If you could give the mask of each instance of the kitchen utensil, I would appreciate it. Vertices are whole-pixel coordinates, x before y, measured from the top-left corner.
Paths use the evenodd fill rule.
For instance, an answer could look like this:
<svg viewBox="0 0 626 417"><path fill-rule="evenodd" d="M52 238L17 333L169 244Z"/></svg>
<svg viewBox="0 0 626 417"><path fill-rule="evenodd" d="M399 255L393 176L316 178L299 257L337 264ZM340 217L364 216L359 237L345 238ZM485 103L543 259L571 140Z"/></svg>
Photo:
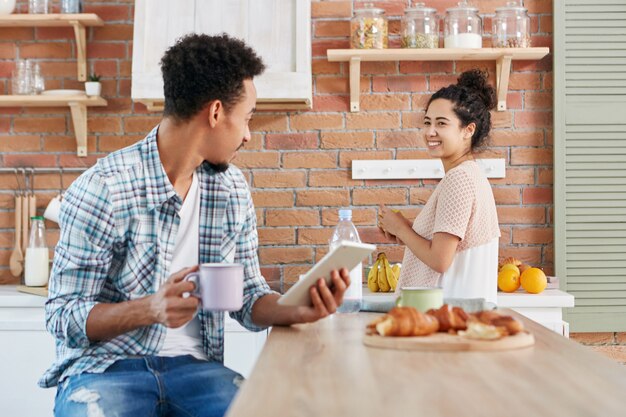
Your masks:
<svg viewBox="0 0 626 417"><path fill-rule="evenodd" d="M518 349L534 345L534 336L527 332L521 332L515 335L503 337L497 340L478 340L466 338L461 336L445 333L436 333L428 336L412 337L385 337L377 335L365 335L363 341L366 346L378 348L402 350L435 351L498 351L503 350Z"/></svg>
<svg viewBox="0 0 626 417"><path fill-rule="evenodd" d="M11 274L16 277L20 276L23 270L23 254L21 248L21 223L22 203L22 199L16 190L15 199L15 240L14 247L9 260L10 270Z"/></svg>

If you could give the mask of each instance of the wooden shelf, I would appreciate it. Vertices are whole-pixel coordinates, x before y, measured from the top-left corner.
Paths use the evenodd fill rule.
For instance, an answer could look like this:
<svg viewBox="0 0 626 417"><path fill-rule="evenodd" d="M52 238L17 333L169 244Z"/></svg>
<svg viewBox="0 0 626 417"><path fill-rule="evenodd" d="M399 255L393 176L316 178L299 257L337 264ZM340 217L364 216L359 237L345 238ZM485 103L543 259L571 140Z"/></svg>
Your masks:
<svg viewBox="0 0 626 417"><path fill-rule="evenodd" d="M86 81L87 77L86 52L86 27L101 26L105 25L102 19L95 14L91 13L83 14L16 14L0 16L0 27L73 27L76 40L77 51L78 81Z"/></svg>
<svg viewBox="0 0 626 417"><path fill-rule="evenodd" d="M256 111L275 111L282 110L286 111L291 110L307 110L311 109L311 102L307 99L258 99L256 103ZM148 111L155 112L160 112L164 110L164 99L134 99L134 101L145 105Z"/></svg>
<svg viewBox="0 0 626 417"><path fill-rule="evenodd" d="M107 106L107 101L101 97L97 96L75 95L69 95L65 96L57 95L0 95L0 107L57 107L66 106L70 107L77 145L77 156L82 157L87 156L87 107L100 106Z"/></svg>
<svg viewBox="0 0 626 417"><path fill-rule="evenodd" d="M546 56L549 52L549 48L545 47L538 48L491 48L469 49L446 48L432 49L388 49L378 50L370 49L366 50L360 49L328 49L327 54L328 61L335 62L345 61L350 63L350 111L355 112L359 111L360 77L360 63L367 61L459 61L496 60L496 85L498 102L497 111L506 111L506 98L511 65L511 60L538 60Z"/></svg>

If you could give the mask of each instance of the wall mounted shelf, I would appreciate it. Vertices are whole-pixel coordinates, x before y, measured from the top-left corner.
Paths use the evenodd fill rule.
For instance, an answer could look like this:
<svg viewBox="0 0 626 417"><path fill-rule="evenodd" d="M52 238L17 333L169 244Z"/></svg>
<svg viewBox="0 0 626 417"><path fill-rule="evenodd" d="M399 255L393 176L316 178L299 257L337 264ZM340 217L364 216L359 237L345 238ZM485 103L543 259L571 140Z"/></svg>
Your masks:
<svg viewBox="0 0 626 417"><path fill-rule="evenodd" d="M48 96L42 95L0 95L0 107L55 107L68 106L70 107L77 145L77 155L81 157L87 156L87 107L102 106L107 106L107 101L101 97L81 95L67 95L69 96L53 95Z"/></svg>
<svg viewBox="0 0 626 417"><path fill-rule="evenodd" d="M85 13L83 14L13 14L0 16L0 27L62 27L66 26L73 27L76 40L78 75L78 81L86 81L87 76L86 53L86 27L95 26L104 26L104 21L94 13Z"/></svg>
<svg viewBox="0 0 626 417"><path fill-rule="evenodd" d="M379 179L383 180L396 179L438 179L443 178L445 172L441 160L437 159L420 159L416 160L352 160L352 179ZM505 178L505 159L498 158L496 159L477 159L476 161L483 170L488 178Z"/></svg>
<svg viewBox="0 0 626 417"><path fill-rule="evenodd" d="M508 89L508 84L512 60L538 60L546 56L549 52L549 48L545 47L538 48L492 48L470 49L445 48L433 49L384 49L380 50L368 49L328 49L327 54L328 61L335 62L350 62L350 112L359 112L360 63L367 61L475 61L496 60L496 86L498 103L497 110L502 111L506 110L506 97Z"/></svg>
<svg viewBox="0 0 626 417"><path fill-rule="evenodd" d="M255 107L257 111L272 111L307 110L311 109L311 102L307 99L258 99ZM148 111L155 112L162 112L164 109L164 99L134 99L134 101L145 105Z"/></svg>

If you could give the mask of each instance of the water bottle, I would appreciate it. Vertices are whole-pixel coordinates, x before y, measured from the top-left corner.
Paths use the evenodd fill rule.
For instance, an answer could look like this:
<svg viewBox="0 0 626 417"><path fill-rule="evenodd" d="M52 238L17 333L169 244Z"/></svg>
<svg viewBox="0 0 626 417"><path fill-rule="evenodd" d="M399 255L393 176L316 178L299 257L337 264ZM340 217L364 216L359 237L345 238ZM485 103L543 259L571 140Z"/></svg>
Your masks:
<svg viewBox="0 0 626 417"><path fill-rule="evenodd" d="M362 265L360 262L355 268L350 271L350 277L351 283L344 295L344 299L342 304L337 311L341 313L350 313L357 312L361 309L362 295ZM337 225L330 241L330 250L334 249L342 240L356 242L361 242L356 228L352 222L352 210L348 209L343 209L339 211L339 221Z"/></svg>
<svg viewBox="0 0 626 417"><path fill-rule="evenodd" d="M44 286L48 283L49 269L48 247L46 242L44 220L43 216L33 216L31 219L31 228L29 242L25 256L25 268L24 277L25 285L30 286Z"/></svg>

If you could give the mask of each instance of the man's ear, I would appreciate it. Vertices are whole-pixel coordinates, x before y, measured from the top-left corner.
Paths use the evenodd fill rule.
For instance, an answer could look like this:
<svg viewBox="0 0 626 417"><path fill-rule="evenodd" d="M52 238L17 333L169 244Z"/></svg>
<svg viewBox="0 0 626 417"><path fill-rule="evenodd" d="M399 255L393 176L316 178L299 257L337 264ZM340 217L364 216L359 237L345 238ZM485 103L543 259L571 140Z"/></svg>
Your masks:
<svg viewBox="0 0 626 417"><path fill-rule="evenodd" d="M208 104L208 109L207 116L209 124L213 128L220 122L224 112L224 107L220 100L214 100Z"/></svg>

